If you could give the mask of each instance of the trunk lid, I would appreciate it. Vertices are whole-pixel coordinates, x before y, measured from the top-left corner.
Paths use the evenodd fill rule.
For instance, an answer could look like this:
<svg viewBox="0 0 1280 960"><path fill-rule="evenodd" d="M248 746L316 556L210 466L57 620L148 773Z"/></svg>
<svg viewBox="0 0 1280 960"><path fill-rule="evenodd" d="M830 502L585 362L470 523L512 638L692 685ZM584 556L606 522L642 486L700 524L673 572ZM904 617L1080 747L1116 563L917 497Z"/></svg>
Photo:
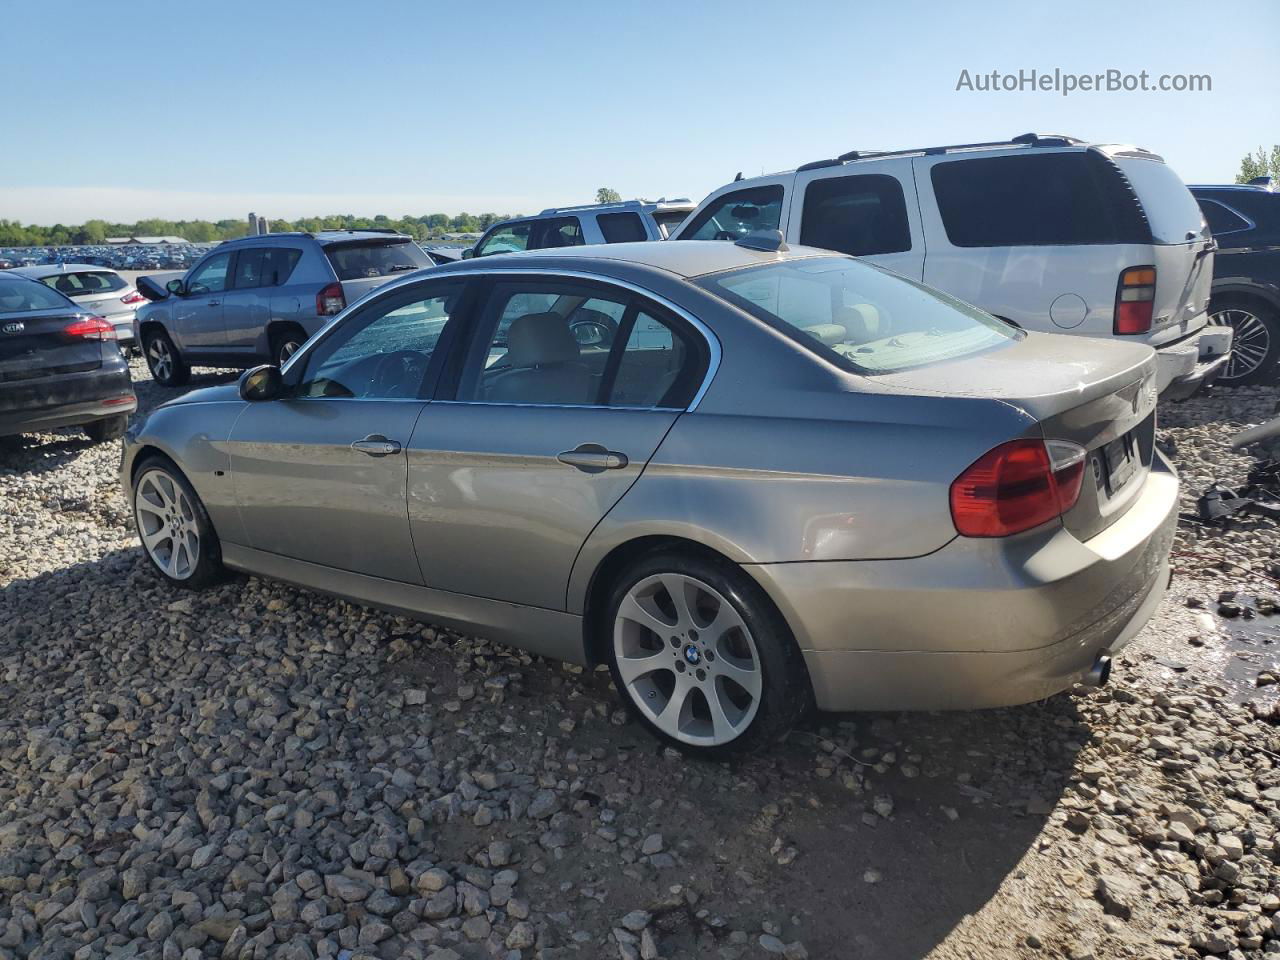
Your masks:
<svg viewBox="0 0 1280 960"><path fill-rule="evenodd" d="M93 313L108 319L133 313L133 308L123 303L122 298L132 291L124 290L122 291L109 291L78 295L73 295L71 299Z"/></svg>
<svg viewBox="0 0 1280 960"><path fill-rule="evenodd" d="M104 340L69 336L65 331L68 326L86 316L66 309L49 309L16 313L0 313L0 386L52 376L90 371L102 367Z"/></svg>
<svg viewBox="0 0 1280 960"><path fill-rule="evenodd" d="M1125 513L1141 492L1154 456L1156 392L1156 357L1152 349L1139 343L1106 341L1061 335L1031 333L1006 347L944 363L876 377L875 382L890 389L951 395L997 398L1021 409L1038 421L1045 440L1068 440L1087 450L1084 482L1079 500L1062 518L1066 528L1083 540L1096 535Z"/></svg>

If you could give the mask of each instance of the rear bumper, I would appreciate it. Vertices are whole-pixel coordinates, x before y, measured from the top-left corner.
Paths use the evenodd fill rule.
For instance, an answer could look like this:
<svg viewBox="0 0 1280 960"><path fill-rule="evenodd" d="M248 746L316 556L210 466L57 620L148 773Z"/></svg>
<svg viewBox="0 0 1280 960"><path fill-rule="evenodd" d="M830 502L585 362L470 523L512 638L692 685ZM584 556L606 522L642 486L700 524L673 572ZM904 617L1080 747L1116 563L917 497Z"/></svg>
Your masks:
<svg viewBox="0 0 1280 960"><path fill-rule="evenodd" d="M1216 379L1229 361L1232 339L1232 328L1220 326L1204 326L1195 334L1169 346L1157 348L1158 369L1157 378L1158 391L1163 399L1185 400Z"/></svg>
<svg viewBox="0 0 1280 960"><path fill-rule="evenodd" d="M806 660L818 706L827 710L964 709L1014 705L1045 698L1078 682L1101 653L1115 654L1149 619L1167 587L1170 549L1176 524L1178 481L1171 467L1158 454L1141 496L1122 518L1084 543L1060 526L1045 528L1003 541L958 538L929 556L902 560L745 565L771 595L790 624Z"/></svg>
<svg viewBox="0 0 1280 960"><path fill-rule="evenodd" d="M0 436L39 432L86 423L136 411L137 403L126 365L117 357L114 363L97 370L27 383L0 385Z"/></svg>

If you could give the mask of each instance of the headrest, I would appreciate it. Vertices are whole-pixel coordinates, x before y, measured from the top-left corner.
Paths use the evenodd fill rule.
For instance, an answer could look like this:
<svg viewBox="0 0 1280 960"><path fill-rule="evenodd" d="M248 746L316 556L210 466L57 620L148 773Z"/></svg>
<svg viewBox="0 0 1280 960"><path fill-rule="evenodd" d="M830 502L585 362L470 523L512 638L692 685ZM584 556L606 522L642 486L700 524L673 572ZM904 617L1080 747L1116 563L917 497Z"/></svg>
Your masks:
<svg viewBox="0 0 1280 960"><path fill-rule="evenodd" d="M556 363L575 362L580 359L579 348L565 318L550 312L523 315L513 320L508 331L508 357L513 367L530 367Z"/></svg>

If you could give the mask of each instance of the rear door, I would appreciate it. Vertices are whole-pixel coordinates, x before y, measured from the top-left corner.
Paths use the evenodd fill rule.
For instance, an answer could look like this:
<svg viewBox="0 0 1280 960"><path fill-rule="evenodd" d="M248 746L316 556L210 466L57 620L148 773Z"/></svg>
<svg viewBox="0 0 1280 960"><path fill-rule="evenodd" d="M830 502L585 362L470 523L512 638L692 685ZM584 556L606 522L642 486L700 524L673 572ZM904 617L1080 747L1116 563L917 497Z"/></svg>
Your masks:
<svg viewBox="0 0 1280 960"><path fill-rule="evenodd" d="M821 168L797 173L791 196L791 211L787 239L791 243L817 247L859 257L914 280L923 279L925 250L910 158L880 161L860 171L858 163L839 168Z"/></svg>
<svg viewBox="0 0 1280 960"><path fill-rule="evenodd" d="M264 276L267 265L269 249L261 247L238 248L233 266L231 282L224 296L223 319L228 349L249 353L254 350L271 317L271 290L264 285Z"/></svg>
<svg viewBox="0 0 1280 960"><path fill-rule="evenodd" d="M346 304L351 304L382 284L405 273L432 266L430 258L410 238L390 238L384 239L363 238L324 244L324 252L342 288Z"/></svg>
<svg viewBox="0 0 1280 960"><path fill-rule="evenodd" d="M195 352L224 350L227 340L223 317L223 300L230 281L232 251L223 251L207 257L186 278L184 295L173 298L172 314L175 328L171 333L176 334L181 349Z"/></svg>
<svg viewBox="0 0 1280 960"><path fill-rule="evenodd" d="M512 274L493 283L458 365L440 394L419 420L409 447L409 518L425 583L430 588L563 611L571 566L588 533L636 481L663 438L702 384L708 363L709 344L691 325L634 293L604 283Z"/></svg>

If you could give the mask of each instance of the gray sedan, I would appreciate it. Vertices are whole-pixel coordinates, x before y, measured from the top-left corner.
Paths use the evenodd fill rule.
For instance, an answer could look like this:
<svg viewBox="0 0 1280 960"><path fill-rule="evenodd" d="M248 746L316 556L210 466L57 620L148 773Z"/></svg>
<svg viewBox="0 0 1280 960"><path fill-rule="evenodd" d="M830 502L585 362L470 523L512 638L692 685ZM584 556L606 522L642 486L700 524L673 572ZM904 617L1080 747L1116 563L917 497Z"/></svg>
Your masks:
<svg viewBox="0 0 1280 960"><path fill-rule="evenodd" d="M147 557L174 585L205 587L231 570L249 571L497 638L539 654L583 664L606 663L629 709L659 737L689 750L713 753L745 749L781 735L810 706L831 710L976 708L1030 702L1082 682L1105 683L1112 656L1144 625L1164 591L1176 512L1178 479L1155 446L1155 357L1149 347L1024 332L933 290L850 258L782 244L780 236L754 235L734 244L622 244L480 258L404 277L347 308L280 368L256 367L235 384L198 390L159 408L129 431L121 473Z"/></svg>

